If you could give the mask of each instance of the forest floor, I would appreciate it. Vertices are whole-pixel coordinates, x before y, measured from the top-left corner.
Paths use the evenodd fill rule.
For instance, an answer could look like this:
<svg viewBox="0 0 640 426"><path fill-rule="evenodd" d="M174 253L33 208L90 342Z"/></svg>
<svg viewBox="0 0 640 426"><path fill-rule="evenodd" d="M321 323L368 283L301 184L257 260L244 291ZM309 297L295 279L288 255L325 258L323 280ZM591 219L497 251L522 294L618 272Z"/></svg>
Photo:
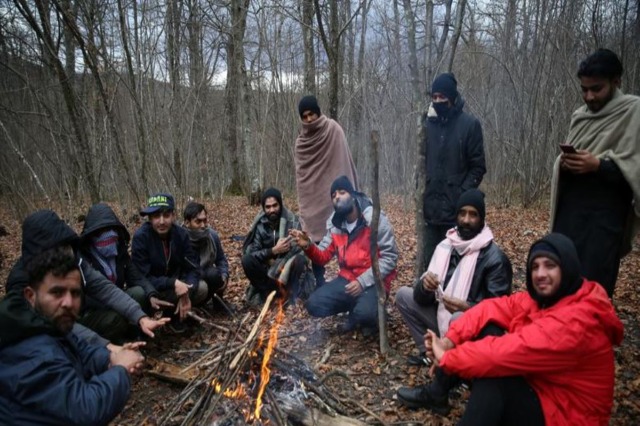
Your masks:
<svg viewBox="0 0 640 426"><path fill-rule="evenodd" d="M425 410L412 411L398 405L395 394L400 386L423 384L427 380L426 369L406 365L406 355L417 353L412 340L396 308L389 303L388 335L392 351L386 358L381 355L377 338L364 338L361 333L342 334L339 327L344 318L337 317L318 320L309 317L300 305L287 309L279 334L278 348L280 353L291 354L304 361L320 375L339 370L339 374L324 383L351 402L347 415L368 423L405 424L452 425L463 413L468 392L460 388L451 394L452 412L446 417L435 415ZM621 346L615 349L616 383L611 425L640 425L640 324L638 316L640 301L637 286L640 281L640 247L637 239L632 253L623 260L614 300L617 311L625 327L625 337ZM236 306L238 318L248 314L255 319L259 312L244 303L244 293L249 281L243 275L240 259L242 240L259 208L248 206L244 197L227 197L221 200L207 202L210 223L219 233L230 264L231 279L224 299ZM547 206L531 208L488 208L487 223L493 230L496 241L510 258L514 268L514 291L524 289L524 263L530 244L545 234L548 222ZM149 374L135 378L131 397L125 409L112 424L118 425L155 425L185 386L157 379ZM155 339L149 341L144 351L146 357L182 366L190 364L209 347L224 337L224 333L213 326L193 324L185 334L174 334L168 329L159 331ZM385 197L382 207L392 223L400 253L398 276L392 284L391 303L398 288L413 283L416 240L412 207L400 199ZM20 225L7 209L0 207L0 225L7 233L0 232L0 282L4 283L10 268L20 254ZM216 324L232 329L237 319L213 312L211 318ZM114 208L132 232L139 225L135 216ZM79 232L83 226L78 217L88 206L79 206L77 214L68 221ZM179 424L189 408L189 400L183 409L168 424ZM336 266L332 264L327 271L327 279L335 274ZM247 334L254 320L249 320L243 333ZM285 199L285 204L295 208L293 200Z"/></svg>

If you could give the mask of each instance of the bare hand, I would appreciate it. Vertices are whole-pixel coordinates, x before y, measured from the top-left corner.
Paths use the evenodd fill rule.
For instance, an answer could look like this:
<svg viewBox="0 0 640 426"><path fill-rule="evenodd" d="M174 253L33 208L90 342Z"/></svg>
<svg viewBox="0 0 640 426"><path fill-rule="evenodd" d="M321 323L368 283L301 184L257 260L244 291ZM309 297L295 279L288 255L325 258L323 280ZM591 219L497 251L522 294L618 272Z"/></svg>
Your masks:
<svg viewBox="0 0 640 426"><path fill-rule="evenodd" d="M111 352L110 357L110 363L112 367L118 365L123 367L131 374L136 374L140 372L144 364L145 357L137 350L130 349L123 347L120 351L116 352Z"/></svg>
<svg viewBox="0 0 640 426"><path fill-rule="evenodd" d="M188 296L189 295L184 295L178 299L177 307L175 313L179 314L180 321L183 321L187 316L188 312L192 311L191 310L191 301Z"/></svg>
<svg viewBox="0 0 640 426"><path fill-rule="evenodd" d="M422 280L422 285L424 290L429 291L435 292L436 291L438 287L439 281L437 274L431 272L427 272Z"/></svg>
<svg viewBox="0 0 640 426"><path fill-rule="evenodd" d="M288 236L284 238L280 238L276 244L273 248L272 251L274 255L279 255L285 253L286 253L290 250L292 237Z"/></svg>
<svg viewBox="0 0 640 426"><path fill-rule="evenodd" d="M450 313L463 312L469 309L470 305L464 300L443 294L441 300L445 307Z"/></svg>
<svg viewBox="0 0 640 426"><path fill-rule="evenodd" d="M363 293L363 289L360 283L356 280L354 280L345 286L345 289L346 293L353 297L356 297Z"/></svg>
<svg viewBox="0 0 640 426"><path fill-rule="evenodd" d="M172 307L175 305L174 304L164 300L163 300L153 296L148 299L153 310L162 310L164 306L165 307Z"/></svg>
<svg viewBox="0 0 640 426"><path fill-rule="evenodd" d="M178 298L179 298L188 293L192 286L181 281L176 279L175 284L175 293Z"/></svg>
<svg viewBox="0 0 640 426"><path fill-rule="evenodd" d="M296 229L291 229L289 232L289 236L290 236L295 239L298 246L304 250L308 248L310 246L311 242L310 238L306 232Z"/></svg>
<svg viewBox="0 0 640 426"><path fill-rule="evenodd" d="M445 337L441 339L431 330L427 330L427 334L425 336L425 342L426 352L430 359L434 360L434 364L439 364L440 361L445 352L455 347L455 344L449 338Z"/></svg>
<svg viewBox="0 0 640 426"><path fill-rule="evenodd" d="M141 347L146 346L146 342L142 341L137 341L135 342L131 342L125 343L122 347L122 349L126 349L139 351Z"/></svg>
<svg viewBox="0 0 640 426"><path fill-rule="evenodd" d="M146 316L139 319L139 326L142 331L147 335L153 338L156 335L152 332L157 328L163 326L170 321L170 318L161 318L156 320Z"/></svg>
<svg viewBox="0 0 640 426"><path fill-rule="evenodd" d="M583 174L597 171L600 164L600 160L589 152L585 150L578 150L577 153L569 154L571 153L565 153L561 155L561 167L575 174Z"/></svg>

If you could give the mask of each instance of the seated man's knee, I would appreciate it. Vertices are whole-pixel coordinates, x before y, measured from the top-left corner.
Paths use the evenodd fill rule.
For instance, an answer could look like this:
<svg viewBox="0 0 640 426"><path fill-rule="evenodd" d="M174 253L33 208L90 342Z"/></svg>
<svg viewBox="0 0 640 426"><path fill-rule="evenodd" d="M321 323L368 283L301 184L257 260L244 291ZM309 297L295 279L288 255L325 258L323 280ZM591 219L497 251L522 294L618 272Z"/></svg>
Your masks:
<svg viewBox="0 0 640 426"><path fill-rule="evenodd" d="M329 316L328 310L325 305L326 301L315 292L311 294L311 295L305 304L305 306L310 316L315 317L324 317Z"/></svg>
<svg viewBox="0 0 640 426"><path fill-rule="evenodd" d="M208 300L209 290L207 283L203 280L199 280L197 287L192 291L191 291L189 296L193 305L198 306L204 304Z"/></svg>
<svg viewBox="0 0 640 426"><path fill-rule="evenodd" d="M395 296L395 305L400 311L405 311L409 308L410 302L413 302L413 288L407 286L400 288L397 292Z"/></svg>
<svg viewBox="0 0 640 426"><path fill-rule="evenodd" d="M241 263L245 272L256 264L254 256L248 254L244 254L241 259Z"/></svg>
<svg viewBox="0 0 640 426"><path fill-rule="evenodd" d="M375 299L373 301L369 300L364 300L356 304L356 305L351 312L351 320L355 323L359 325L368 326L375 326L377 323L377 319L378 315L376 302Z"/></svg>

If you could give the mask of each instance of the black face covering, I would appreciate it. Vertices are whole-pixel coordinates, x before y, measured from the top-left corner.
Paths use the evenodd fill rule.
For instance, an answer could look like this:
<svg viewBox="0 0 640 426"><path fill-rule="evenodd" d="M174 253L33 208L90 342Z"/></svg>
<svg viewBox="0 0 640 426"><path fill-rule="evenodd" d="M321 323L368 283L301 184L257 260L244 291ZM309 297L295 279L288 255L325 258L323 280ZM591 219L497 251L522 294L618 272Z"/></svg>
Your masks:
<svg viewBox="0 0 640 426"><path fill-rule="evenodd" d="M355 205L355 201L353 197L349 196L349 198L345 199L339 200L334 206L336 216L342 217L343 218L347 216L353 209Z"/></svg>
<svg viewBox="0 0 640 426"><path fill-rule="evenodd" d="M433 107L437 114L439 118L446 118L449 114L450 109L451 109L448 102L439 102L435 103L436 102L432 103Z"/></svg>

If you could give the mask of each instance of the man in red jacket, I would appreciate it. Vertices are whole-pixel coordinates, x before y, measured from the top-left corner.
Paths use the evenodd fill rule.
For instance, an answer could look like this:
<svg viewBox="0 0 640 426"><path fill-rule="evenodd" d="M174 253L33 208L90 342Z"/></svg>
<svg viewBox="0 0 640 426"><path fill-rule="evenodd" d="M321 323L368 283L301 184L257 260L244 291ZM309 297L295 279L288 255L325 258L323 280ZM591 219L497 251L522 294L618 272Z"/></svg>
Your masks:
<svg viewBox="0 0 640 426"><path fill-rule="evenodd" d="M429 354L446 372L473 379L471 396L459 425L608 425L613 401L614 379L614 360L613 345L619 345L623 337L623 327L604 289L595 282L588 281L580 276L580 264L574 244L562 234L552 233L532 245L527 262L527 292L520 292L508 297L485 300L468 311L459 320L452 323L445 337L440 339L429 330L425 343ZM507 331L503 336L490 336L477 340L472 340L490 323Z"/></svg>

